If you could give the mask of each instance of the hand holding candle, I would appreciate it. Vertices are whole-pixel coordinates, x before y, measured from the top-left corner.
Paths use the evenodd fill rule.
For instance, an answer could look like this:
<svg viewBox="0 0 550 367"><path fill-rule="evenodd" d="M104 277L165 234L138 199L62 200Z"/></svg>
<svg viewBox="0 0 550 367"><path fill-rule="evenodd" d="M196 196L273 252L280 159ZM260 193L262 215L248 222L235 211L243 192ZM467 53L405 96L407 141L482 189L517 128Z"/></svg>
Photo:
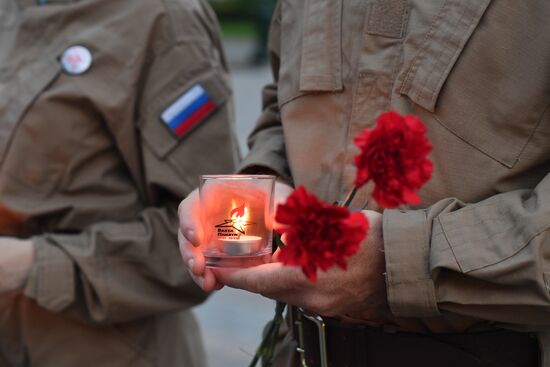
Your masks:
<svg viewBox="0 0 550 367"><path fill-rule="evenodd" d="M205 239L200 245L208 267L244 267L262 264L270 261L273 224L273 195L275 180L274 176L260 175L210 175L201 177L200 195L202 220Z"/></svg>
<svg viewBox="0 0 550 367"><path fill-rule="evenodd" d="M203 254L201 244L207 243L207 235L204 230L206 226L203 221L202 206L198 189L190 193L180 204L178 210L179 214L180 226L178 233L179 246L183 261L195 283L208 292L224 287L216 278L213 271L215 269L206 266L206 260ZM285 202L287 198L293 191L293 187L276 180L274 192L274 205ZM274 225L276 228L277 224L275 221ZM237 259L240 257L232 256Z"/></svg>

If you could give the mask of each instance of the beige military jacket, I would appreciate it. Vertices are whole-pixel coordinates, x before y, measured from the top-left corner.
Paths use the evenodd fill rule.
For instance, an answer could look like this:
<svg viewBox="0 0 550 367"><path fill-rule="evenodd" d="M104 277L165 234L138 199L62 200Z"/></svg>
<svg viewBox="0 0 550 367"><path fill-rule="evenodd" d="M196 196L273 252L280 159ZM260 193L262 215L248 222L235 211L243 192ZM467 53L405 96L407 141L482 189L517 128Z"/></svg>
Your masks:
<svg viewBox="0 0 550 367"><path fill-rule="evenodd" d="M0 235L33 239L36 259L23 292L0 296L0 365L61 367L88 366L205 366L205 358L196 321L188 309L206 298L185 272L177 247L177 204L197 185L199 173L233 172L237 156L230 126L232 111L228 76L215 17L203 0L95 0L67 1L51 0L42 7L33 0L0 0ZM196 85L201 85L216 108L193 130L178 138L160 117L165 110ZM78 59L74 76L62 66L64 52L75 44L85 47L93 58L88 70L79 71Z"/></svg>
<svg viewBox="0 0 550 367"><path fill-rule="evenodd" d="M364 128L372 127L377 115L389 109L418 115L425 122L434 151L431 157L435 166L433 178L421 191L422 206L384 211L383 231L387 271L386 279L389 305L395 320L385 326L420 332L467 332L495 327L538 332L544 348L544 366L550 366L550 340L545 336L550 327L550 59L550 2L546 0L519 1L515 0L372 0L281 0L272 27L270 46L275 83L264 88L264 112L250 138L251 151L242 166L246 170L268 167L298 185L304 185L322 198L331 201L342 199L352 186L355 173L353 137ZM354 202L358 208L369 199L372 188L368 186ZM347 317L361 321L362 314ZM368 207L376 209L371 200Z"/></svg>

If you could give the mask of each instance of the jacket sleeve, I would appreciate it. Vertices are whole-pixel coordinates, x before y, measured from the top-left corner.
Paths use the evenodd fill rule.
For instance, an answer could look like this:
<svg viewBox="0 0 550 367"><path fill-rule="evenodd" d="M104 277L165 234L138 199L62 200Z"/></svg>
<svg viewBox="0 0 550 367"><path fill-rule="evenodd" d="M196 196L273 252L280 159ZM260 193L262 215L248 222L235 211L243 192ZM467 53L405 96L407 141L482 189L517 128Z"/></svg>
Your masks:
<svg viewBox="0 0 550 367"><path fill-rule="evenodd" d="M286 154L283 129L279 112L277 84L279 80L281 16L281 6L279 1L275 10L271 25L268 44L270 61L274 82L265 86L262 92L262 113L248 139L249 152L240 165L239 172L248 172L252 173L265 172L273 172L286 182L292 182Z"/></svg>
<svg viewBox="0 0 550 367"><path fill-rule="evenodd" d="M106 121L118 151L123 158L133 179L143 207L134 220L123 222L95 222L78 234L45 234L33 238L36 256L24 291L26 295L48 310L93 323L118 323L190 307L204 300L206 296L191 280L182 263L177 244L177 204L198 184L198 176L203 173L229 173L234 171L237 157L236 146L232 129L232 106L227 72L222 50L215 45L219 40L215 20L210 12L193 24L202 24L206 29L195 37L188 33L182 35L186 40L178 40L167 47L158 47L137 77L141 84L132 106L121 106L128 111L115 121ZM218 108L189 134L181 139L173 135L160 119L163 110L197 84L201 85Z"/></svg>
<svg viewBox="0 0 550 367"><path fill-rule="evenodd" d="M465 204L452 198L441 201L424 210L387 210L384 214L383 231L387 270L387 285L389 302L393 315L407 317L430 317L445 312L450 312L495 322L533 327L550 325L550 173L534 189L514 191L500 194L474 204Z"/></svg>

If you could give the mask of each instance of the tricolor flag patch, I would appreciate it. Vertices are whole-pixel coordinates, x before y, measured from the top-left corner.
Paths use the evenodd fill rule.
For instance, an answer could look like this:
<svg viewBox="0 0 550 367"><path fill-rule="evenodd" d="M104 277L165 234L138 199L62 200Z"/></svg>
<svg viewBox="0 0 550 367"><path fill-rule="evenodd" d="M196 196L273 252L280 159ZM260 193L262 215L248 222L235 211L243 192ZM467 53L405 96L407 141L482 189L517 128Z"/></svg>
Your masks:
<svg viewBox="0 0 550 367"><path fill-rule="evenodd" d="M178 138L184 136L213 113L217 107L206 91L200 84L196 84L175 101L165 110L161 113L161 119Z"/></svg>

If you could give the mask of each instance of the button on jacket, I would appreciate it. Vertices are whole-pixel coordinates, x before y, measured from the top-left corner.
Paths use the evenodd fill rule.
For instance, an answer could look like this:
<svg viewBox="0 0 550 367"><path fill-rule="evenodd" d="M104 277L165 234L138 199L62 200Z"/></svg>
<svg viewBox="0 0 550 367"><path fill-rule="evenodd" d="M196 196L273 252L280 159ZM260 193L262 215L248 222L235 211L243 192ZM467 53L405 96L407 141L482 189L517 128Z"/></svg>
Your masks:
<svg viewBox="0 0 550 367"><path fill-rule="evenodd" d="M199 173L233 172L237 154L230 126L232 108L228 78L216 18L202 0L122 0L49 1L43 7L30 0L1 0L0 5L0 235L32 239L35 247L35 260L23 292L0 296L0 363L16 366L203 366L205 362L196 320L188 309L207 297L191 281L181 262L177 246L177 204L197 185ZM162 113L195 86L200 85L217 109L186 135L178 137L162 120ZM77 45L91 53L91 65L85 70L86 55L80 55L71 74L63 67L63 53Z"/></svg>
<svg viewBox="0 0 550 367"><path fill-rule="evenodd" d="M275 82L264 89L264 112L250 138L251 151L241 168L268 167L298 185L304 185L320 197L330 202L341 199L352 188L355 173L353 137L363 129L372 127L378 114L391 109L418 115L424 122L434 148L431 156L435 169L432 180L420 191L423 205L384 211L383 224L388 300L394 318L385 327L424 333L469 332L497 327L537 332L544 349L544 366L550 366L548 332L550 325L550 81L550 2L543 0L520 2L513 0L436 0L432 1L410 0L360 1L354 0L281 0L272 24L270 47ZM369 200L372 187L365 187L353 203L359 207ZM364 319L359 313L347 317L356 321ZM378 209L370 199L369 209Z"/></svg>

